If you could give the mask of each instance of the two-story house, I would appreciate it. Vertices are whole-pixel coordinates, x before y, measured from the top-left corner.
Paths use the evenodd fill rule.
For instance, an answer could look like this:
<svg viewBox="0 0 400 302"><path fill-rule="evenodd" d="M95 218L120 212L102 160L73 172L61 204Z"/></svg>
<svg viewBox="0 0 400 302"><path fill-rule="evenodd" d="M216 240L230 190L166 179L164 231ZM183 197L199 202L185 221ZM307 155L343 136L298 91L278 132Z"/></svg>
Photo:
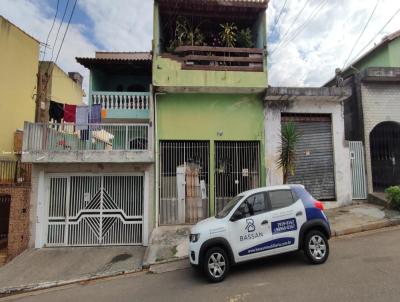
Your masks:
<svg viewBox="0 0 400 302"><path fill-rule="evenodd" d="M156 182L157 194L157 215L159 225L193 223L213 214L220 209L233 197L242 191L258 187L265 183L263 93L267 85L266 44L266 10L268 1L182 1L156 0L154 6L153 84L155 91L155 103L156 123L155 140L157 164Z"/></svg>
<svg viewBox="0 0 400 302"><path fill-rule="evenodd" d="M88 105L72 107L65 107L64 120L68 112L68 122L44 123L26 123L25 128L23 161L33 163L32 173L31 246L39 247L48 246L142 245L147 245L149 230L153 225L151 202L153 194L153 130L151 82L151 53L102 53L98 52L94 58L77 58L78 62L90 70Z"/></svg>

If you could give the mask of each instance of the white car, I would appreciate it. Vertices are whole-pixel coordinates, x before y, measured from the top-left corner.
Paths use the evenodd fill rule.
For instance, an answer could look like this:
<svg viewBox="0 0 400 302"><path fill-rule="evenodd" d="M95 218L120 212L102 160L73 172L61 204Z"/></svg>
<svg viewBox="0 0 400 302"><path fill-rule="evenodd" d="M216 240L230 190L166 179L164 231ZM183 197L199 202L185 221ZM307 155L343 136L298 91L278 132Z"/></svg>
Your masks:
<svg viewBox="0 0 400 302"><path fill-rule="evenodd" d="M329 222L323 211L323 204L312 197L302 185L284 185L256 189L244 192L235 197L215 216L199 222L191 229L189 255L191 265L202 269L211 282L221 282L226 276L231 266L246 261L302 249L312 264L323 264L329 256L329 246L328 241L331 235Z"/></svg>

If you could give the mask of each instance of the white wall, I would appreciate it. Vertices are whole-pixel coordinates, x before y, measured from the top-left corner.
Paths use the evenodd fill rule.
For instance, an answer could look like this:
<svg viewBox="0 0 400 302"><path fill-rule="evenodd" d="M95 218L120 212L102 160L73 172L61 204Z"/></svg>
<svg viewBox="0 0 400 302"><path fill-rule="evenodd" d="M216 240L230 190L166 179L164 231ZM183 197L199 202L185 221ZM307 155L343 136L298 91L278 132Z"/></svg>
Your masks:
<svg viewBox="0 0 400 302"><path fill-rule="evenodd" d="M135 173L139 172L144 173L145 177L144 192L145 196L144 205L144 212L148 213L144 220L148 223L143 227L147 230L148 238L143 238L144 244L148 242L151 233L154 227L154 180L154 165L123 163L125 164L34 164L32 170L32 184L31 199L30 222L30 238L29 247L42 248L46 240L44 237L46 225L47 209L46 199L48 194L47 189L46 174L51 173Z"/></svg>
<svg viewBox="0 0 400 302"><path fill-rule="evenodd" d="M368 193L374 192L373 191L371 161L370 144L369 135L375 126L382 122L389 121L395 121L400 123L400 83L362 83L361 90L363 112L364 124L365 146L366 165L367 167Z"/></svg>
<svg viewBox="0 0 400 302"><path fill-rule="evenodd" d="M298 113L331 114L332 118L332 127L334 154L334 160L336 193L337 201L342 205L351 203L352 199L351 171L350 164L349 150L344 137L344 120L343 107L342 103L331 101L309 100L290 101L288 106L283 109L265 107L265 147L266 177L267 185L280 185L283 181L283 174L281 169L278 169L276 164L278 156L278 151L280 144L281 120L281 112L292 113Z"/></svg>

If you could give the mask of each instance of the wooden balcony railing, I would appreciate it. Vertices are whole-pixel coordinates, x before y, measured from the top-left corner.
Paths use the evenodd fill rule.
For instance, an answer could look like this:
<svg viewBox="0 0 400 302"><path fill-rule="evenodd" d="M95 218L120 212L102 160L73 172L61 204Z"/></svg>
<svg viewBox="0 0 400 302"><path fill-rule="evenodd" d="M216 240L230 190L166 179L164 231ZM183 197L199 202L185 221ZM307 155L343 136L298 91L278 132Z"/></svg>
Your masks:
<svg viewBox="0 0 400 302"><path fill-rule="evenodd" d="M175 55L170 55L166 54L165 56L180 61L182 64L182 69L193 70L240 71L263 72L264 68L263 59L264 61L264 53L263 49L255 48L242 48L220 47L198 46L182 46L176 48Z"/></svg>
<svg viewBox="0 0 400 302"><path fill-rule="evenodd" d="M19 185L31 185L31 164L23 163L19 160L5 159L0 159L0 185L8 185L12 184Z"/></svg>

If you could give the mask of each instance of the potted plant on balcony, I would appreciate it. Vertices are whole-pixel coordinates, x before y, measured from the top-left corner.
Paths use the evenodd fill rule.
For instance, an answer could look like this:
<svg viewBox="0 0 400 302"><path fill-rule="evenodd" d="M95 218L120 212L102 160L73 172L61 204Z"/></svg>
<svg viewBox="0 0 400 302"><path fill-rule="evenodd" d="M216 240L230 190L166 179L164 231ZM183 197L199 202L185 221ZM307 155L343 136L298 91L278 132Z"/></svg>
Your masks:
<svg viewBox="0 0 400 302"><path fill-rule="evenodd" d="M249 27L245 29L241 29L238 33L237 38L237 43L239 47L246 48L252 48L254 45L252 38L252 33Z"/></svg>
<svg viewBox="0 0 400 302"><path fill-rule="evenodd" d="M222 29L219 35L224 46L227 47L235 47L237 39L237 31L238 29L234 22L230 23L228 22L224 24L220 24L220 26Z"/></svg>

